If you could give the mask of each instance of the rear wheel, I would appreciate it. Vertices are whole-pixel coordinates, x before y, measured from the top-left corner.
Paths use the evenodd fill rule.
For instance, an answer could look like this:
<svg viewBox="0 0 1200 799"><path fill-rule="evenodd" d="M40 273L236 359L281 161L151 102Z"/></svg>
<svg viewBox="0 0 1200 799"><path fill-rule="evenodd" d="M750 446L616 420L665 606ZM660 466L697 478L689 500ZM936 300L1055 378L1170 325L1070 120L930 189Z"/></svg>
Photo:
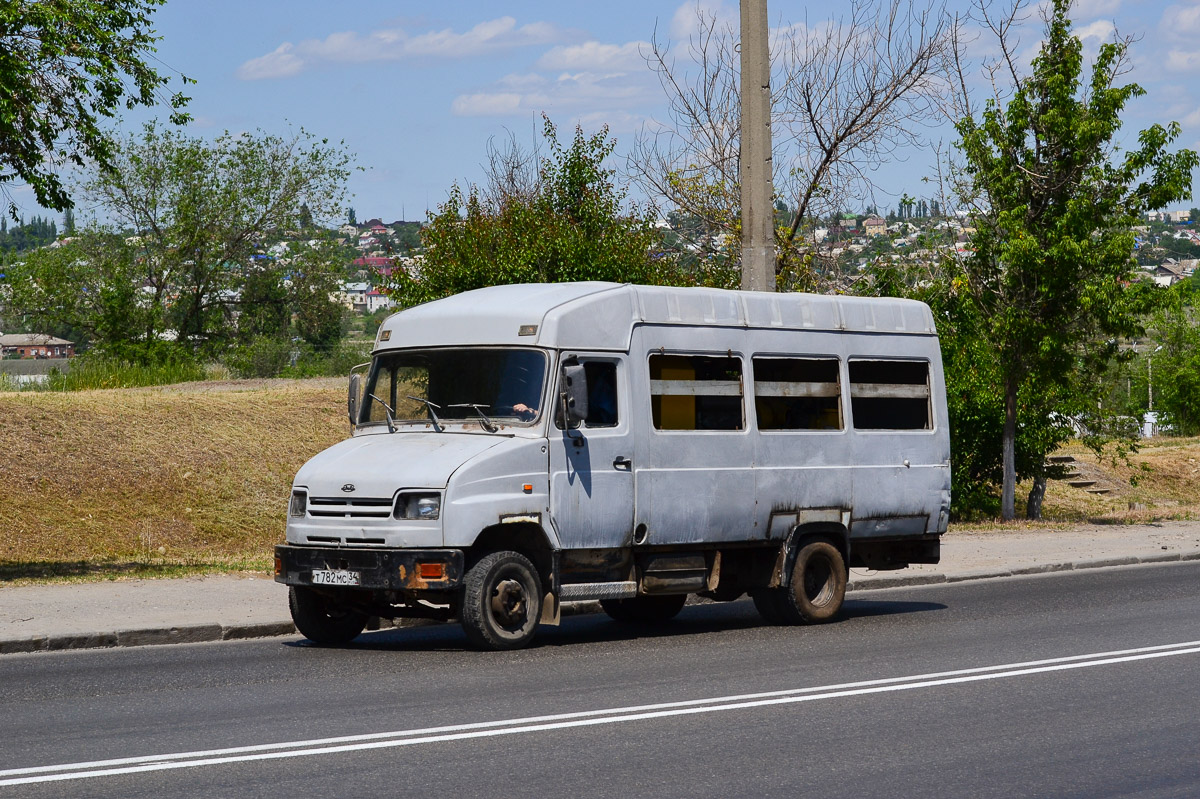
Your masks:
<svg viewBox="0 0 1200 799"><path fill-rule="evenodd" d="M762 588L751 591L751 596L756 609L765 621L771 624L781 625L797 623L795 619L789 616L783 605L785 599L783 595L787 592L787 588Z"/></svg>
<svg viewBox="0 0 1200 799"><path fill-rule="evenodd" d="M665 622L675 617L683 608L687 599L687 594L659 595L641 596L625 599L608 599L599 601L606 614L616 621L626 623L652 624Z"/></svg>
<svg viewBox="0 0 1200 799"><path fill-rule="evenodd" d="M485 556L469 569L464 579L459 620L469 640L478 648L496 650L516 649L527 645L534 636L541 612L542 594L540 580L532 563L520 553L509 551L500 551Z"/></svg>
<svg viewBox="0 0 1200 799"><path fill-rule="evenodd" d="M847 572L844 560L838 549L827 541L818 540L807 544L798 552L792 574L789 601L802 623L819 623L831 620L842 609L847 583Z"/></svg>
<svg viewBox="0 0 1200 799"><path fill-rule="evenodd" d="M293 621L301 634L315 643L325 646L331 646L345 644L357 637L364 629L368 620L368 615L342 605L311 589L292 585L289 589L289 607Z"/></svg>
<svg viewBox="0 0 1200 799"><path fill-rule="evenodd" d="M756 608L765 620L773 624L789 625L822 623L833 619L842 608L847 582L847 573L844 560L839 550L826 540L814 540L804 545L795 556L789 587L756 589L752 594Z"/></svg>

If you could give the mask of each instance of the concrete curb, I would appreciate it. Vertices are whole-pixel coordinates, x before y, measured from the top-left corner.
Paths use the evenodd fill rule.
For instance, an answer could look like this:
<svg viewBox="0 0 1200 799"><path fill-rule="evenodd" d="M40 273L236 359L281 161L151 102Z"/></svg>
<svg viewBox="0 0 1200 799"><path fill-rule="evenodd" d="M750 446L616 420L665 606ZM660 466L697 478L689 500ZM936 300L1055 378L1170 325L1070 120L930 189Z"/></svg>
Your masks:
<svg viewBox="0 0 1200 799"><path fill-rule="evenodd" d="M141 646L264 638L297 634L296 628L290 620L226 625L215 623L89 633L78 633L0 640L0 655L8 654ZM1041 574L1056 572L1200 560L1200 550L1181 553L1167 553L1138 557L1131 556L1055 563L1008 569L981 569L948 575L936 572L889 576L869 576L849 583L847 590L857 592ZM601 613L602 609L598 601L564 602L560 611L563 617Z"/></svg>
<svg viewBox="0 0 1200 799"><path fill-rule="evenodd" d="M283 622L265 622L229 625L209 624L184 625L159 628L129 629L109 632L79 633L45 636L37 636L21 639L0 640L0 654L157 645L247 639L296 634L296 629L291 621Z"/></svg>

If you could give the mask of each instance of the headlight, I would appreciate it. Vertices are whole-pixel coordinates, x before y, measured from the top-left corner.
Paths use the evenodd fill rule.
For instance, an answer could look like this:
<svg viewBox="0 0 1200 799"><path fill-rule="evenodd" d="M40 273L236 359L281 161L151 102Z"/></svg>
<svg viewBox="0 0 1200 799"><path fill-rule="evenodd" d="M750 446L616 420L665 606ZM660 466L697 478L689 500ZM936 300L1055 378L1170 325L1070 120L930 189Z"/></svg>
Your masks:
<svg viewBox="0 0 1200 799"><path fill-rule="evenodd" d="M305 491L293 491L290 502L289 509L289 515L293 517L303 517L306 515L307 495Z"/></svg>
<svg viewBox="0 0 1200 799"><path fill-rule="evenodd" d="M403 493L398 496L395 506L394 515L396 519L411 520L437 520L440 515L440 493Z"/></svg>

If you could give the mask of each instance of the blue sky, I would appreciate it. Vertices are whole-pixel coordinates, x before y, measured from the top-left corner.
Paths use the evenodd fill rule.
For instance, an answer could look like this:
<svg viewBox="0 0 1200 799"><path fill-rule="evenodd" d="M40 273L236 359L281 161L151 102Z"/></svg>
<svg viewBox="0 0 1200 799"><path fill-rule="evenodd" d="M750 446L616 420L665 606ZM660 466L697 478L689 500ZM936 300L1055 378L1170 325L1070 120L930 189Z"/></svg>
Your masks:
<svg viewBox="0 0 1200 799"><path fill-rule="evenodd" d="M190 88L193 135L256 129L282 134L300 125L319 136L343 140L365 170L352 176L350 188L358 218L421 219L444 198L452 182L479 180L488 138L504 139L510 130L525 145L533 144L544 111L558 124L561 135L580 122L588 133L607 122L623 153L643 124L665 118L665 96L640 54L653 34L683 44L694 26L695 3L608 1L598 3L448 2L360 0L352 4L313 0L171 0L153 16L161 40L157 56L165 66L199 81ZM1129 136L1152 121L1178 120L1185 128L1178 145L1200 149L1200 0L1179 3L1145 0L1085 0L1075 6L1076 25L1091 50L1116 27L1123 33L1140 35L1130 78L1150 91L1130 109L1125 129ZM880 206L895 205L886 193L919 192L919 178L930 173L931 153L922 147L880 172ZM773 25L816 21L831 15L837 4L770 1L769 14ZM704 0L705 7L736 22L737 0ZM135 129L146 114L128 114L122 126ZM1031 47L1039 36L1035 24L1025 38ZM29 204L28 193L16 190L13 198Z"/></svg>

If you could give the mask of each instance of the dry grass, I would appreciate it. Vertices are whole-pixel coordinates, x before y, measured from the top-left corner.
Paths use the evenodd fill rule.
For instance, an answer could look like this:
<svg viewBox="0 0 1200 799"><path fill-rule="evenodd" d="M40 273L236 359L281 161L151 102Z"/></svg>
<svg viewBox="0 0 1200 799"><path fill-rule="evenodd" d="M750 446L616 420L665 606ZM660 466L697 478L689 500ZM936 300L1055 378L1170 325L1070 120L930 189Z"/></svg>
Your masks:
<svg viewBox="0 0 1200 799"><path fill-rule="evenodd" d="M1043 510L1043 520L1039 522L1019 522L1003 525L997 521L954 526L955 530L1034 529L1074 526L1081 523L1102 524L1132 524L1166 520L1200 519L1200 438L1173 438L1161 437L1141 441L1138 452L1129 454L1128 461L1111 457L1099 459L1083 445L1074 442L1060 450L1057 454L1074 456L1080 480L1094 480L1095 484L1086 488L1070 486L1066 480L1051 480L1048 484ZM1030 485L1024 482L1017 487L1017 516L1023 516ZM1089 493L1088 489L1109 489L1105 494Z"/></svg>
<svg viewBox="0 0 1200 799"><path fill-rule="evenodd" d="M290 481L304 460L347 435L342 379L207 382L164 387L61 393L0 393L0 582L167 576L199 572L268 570L272 545L282 539ZM1074 455L1084 476L1111 492L1096 496L1059 480L1050 482L1044 506L1045 522L1004 525L1003 529L1060 527L1082 523L1131 523L1200 516L1200 439L1150 439L1126 462L1099 461L1081 445L1068 446L1062 453ZM955 530L998 528L993 524L955 525ZM1026 484L1017 491L1021 503L1029 491Z"/></svg>
<svg viewBox="0 0 1200 799"><path fill-rule="evenodd" d="M53 394L0 393L0 580L39 575L43 577L175 570L234 570L267 568L271 545L282 539L290 481L305 459L348 435L341 380L255 382L249 389L236 383Z"/></svg>

